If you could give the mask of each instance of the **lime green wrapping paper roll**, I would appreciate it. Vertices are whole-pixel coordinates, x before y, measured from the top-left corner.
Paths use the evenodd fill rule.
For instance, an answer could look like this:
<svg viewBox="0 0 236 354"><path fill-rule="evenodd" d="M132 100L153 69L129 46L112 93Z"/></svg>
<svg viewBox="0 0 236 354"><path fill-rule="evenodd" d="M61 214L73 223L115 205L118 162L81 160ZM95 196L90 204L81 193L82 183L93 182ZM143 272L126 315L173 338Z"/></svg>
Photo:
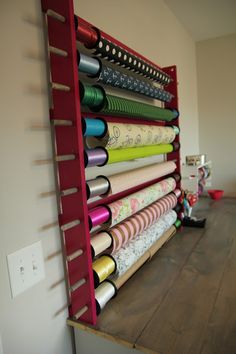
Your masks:
<svg viewBox="0 0 236 354"><path fill-rule="evenodd" d="M114 163L142 158L154 155L169 153L173 151L173 146L170 144L162 144L158 145L148 146L143 147L120 149L107 151L108 155L108 159L107 164L111 164Z"/></svg>

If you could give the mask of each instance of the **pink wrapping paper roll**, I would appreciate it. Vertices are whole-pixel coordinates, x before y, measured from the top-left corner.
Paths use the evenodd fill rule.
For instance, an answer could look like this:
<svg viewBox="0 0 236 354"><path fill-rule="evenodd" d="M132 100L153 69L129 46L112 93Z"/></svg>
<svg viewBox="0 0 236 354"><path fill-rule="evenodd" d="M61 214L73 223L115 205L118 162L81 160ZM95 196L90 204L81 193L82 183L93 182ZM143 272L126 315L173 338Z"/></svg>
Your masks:
<svg viewBox="0 0 236 354"><path fill-rule="evenodd" d="M162 198L128 219L110 230L109 233L112 237L113 240L112 253L114 253L117 251L129 241L134 238L145 230L155 222L159 218L164 214L175 207L177 203L177 198L174 192Z"/></svg>
<svg viewBox="0 0 236 354"><path fill-rule="evenodd" d="M176 164L172 161L167 161L169 162L158 163L146 166L133 170L126 172L119 173L108 177L110 184L110 189L109 194L115 194L133 187L140 184L140 183L144 183L164 176L174 172L176 168Z"/></svg>

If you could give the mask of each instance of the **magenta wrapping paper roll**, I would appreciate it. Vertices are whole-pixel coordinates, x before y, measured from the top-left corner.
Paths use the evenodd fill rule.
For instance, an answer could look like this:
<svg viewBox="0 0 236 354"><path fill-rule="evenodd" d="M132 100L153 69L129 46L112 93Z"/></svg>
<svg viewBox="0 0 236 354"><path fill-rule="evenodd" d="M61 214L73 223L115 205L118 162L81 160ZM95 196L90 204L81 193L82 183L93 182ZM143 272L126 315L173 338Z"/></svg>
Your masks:
<svg viewBox="0 0 236 354"><path fill-rule="evenodd" d="M174 192L162 198L136 214L109 230L109 234L111 235L113 242L112 251L112 255L117 251L129 241L134 238L145 230L154 223L163 215L167 212L175 207L177 203L177 198Z"/></svg>
<svg viewBox="0 0 236 354"><path fill-rule="evenodd" d="M89 211L88 215L89 219L89 223L90 229L96 226L107 222L110 218L110 213L108 208L103 206L99 206L99 207L93 209Z"/></svg>

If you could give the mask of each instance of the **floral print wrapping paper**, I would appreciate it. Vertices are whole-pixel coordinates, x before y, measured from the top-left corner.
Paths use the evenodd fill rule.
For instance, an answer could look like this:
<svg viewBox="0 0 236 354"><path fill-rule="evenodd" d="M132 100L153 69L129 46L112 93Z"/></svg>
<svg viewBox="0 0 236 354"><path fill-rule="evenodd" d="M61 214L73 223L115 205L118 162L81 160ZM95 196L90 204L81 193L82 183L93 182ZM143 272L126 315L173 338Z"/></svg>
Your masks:
<svg viewBox="0 0 236 354"><path fill-rule="evenodd" d="M174 190L176 186L176 182L174 178L170 177L141 190L126 197L116 201L108 205L112 215L110 227L112 227L132 215L136 213L147 206Z"/></svg>

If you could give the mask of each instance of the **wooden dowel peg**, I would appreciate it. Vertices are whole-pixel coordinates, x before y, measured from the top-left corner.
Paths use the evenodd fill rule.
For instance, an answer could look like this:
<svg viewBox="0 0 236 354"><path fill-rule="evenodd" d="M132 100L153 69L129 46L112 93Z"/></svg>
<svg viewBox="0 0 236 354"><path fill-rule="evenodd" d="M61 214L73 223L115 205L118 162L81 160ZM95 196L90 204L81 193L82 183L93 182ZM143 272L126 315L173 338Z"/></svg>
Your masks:
<svg viewBox="0 0 236 354"><path fill-rule="evenodd" d="M41 231L45 231L53 227L59 226L58 225L58 221L55 221L48 224L44 225L40 228Z"/></svg>
<svg viewBox="0 0 236 354"><path fill-rule="evenodd" d="M70 255L68 256L67 257L67 261L70 261L68 262L72 261L83 254L83 250L81 249L78 250Z"/></svg>
<svg viewBox="0 0 236 354"><path fill-rule="evenodd" d="M73 154L69 155L64 155L56 156L55 160L58 162L73 160L75 159L75 155Z"/></svg>
<svg viewBox="0 0 236 354"><path fill-rule="evenodd" d="M52 89L54 89L62 91L68 92L70 91L70 87L63 84L58 83L54 83L53 81L52 85Z"/></svg>
<svg viewBox="0 0 236 354"><path fill-rule="evenodd" d="M80 224L80 220L75 220L73 221L68 223L61 226L61 230L64 231L65 231Z"/></svg>
<svg viewBox="0 0 236 354"><path fill-rule="evenodd" d="M33 130L50 130L50 125L42 124L35 124L31 126L30 129Z"/></svg>
<svg viewBox="0 0 236 354"><path fill-rule="evenodd" d="M51 123L55 126L72 126L73 124L74 123L70 120L66 120L54 119L55 120L51 120Z"/></svg>
<svg viewBox="0 0 236 354"><path fill-rule="evenodd" d="M50 158L46 159L42 159L36 160L33 162L37 165L42 165L49 164L53 163L53 160Z"/></svg>
<svg viewBox="0 0 236 354"><path fill-rule="evenodd" d="M46 192L42 192L38 195L41 195L39 196L43 198L46 197L55 196L56 194L56 192L54 191L48 191Z"/></svg>
<svg viewBox="0 0 236 354"><path fill-rule="evenodd" d="M50 9L47 10L47 15L56 19L61 22L65 22L66 18L65 17Z"/></svg>
<svg viewBox="0 0 236 354"><path fill-rule="evenodd" d="M61 191L61 196L67 196L78 192L78 188L72 188L65 190Z"/></svg>
<svg viewBox="0 0 236 354"><path fill-rule="evenodd" d="M76 290L84 284L86 283L86 279L84 278L83 278L70 287L71 292L72 291L75 291Z"/></svg>
<svg viewBox="0 0 236 354"><path fill-rule="evenodd" d="M51 46L49 46L49 51L54 54L64 57L67 57L68 55L69 54L65 51L61 49Z"/></svg>
<svg viewBox="0 0 236 354"><path fill-rule="evenodd" d="M80 309L73 317L75 318L73 319L78 319L88 310L88 306L86 305Z"/></svg>

